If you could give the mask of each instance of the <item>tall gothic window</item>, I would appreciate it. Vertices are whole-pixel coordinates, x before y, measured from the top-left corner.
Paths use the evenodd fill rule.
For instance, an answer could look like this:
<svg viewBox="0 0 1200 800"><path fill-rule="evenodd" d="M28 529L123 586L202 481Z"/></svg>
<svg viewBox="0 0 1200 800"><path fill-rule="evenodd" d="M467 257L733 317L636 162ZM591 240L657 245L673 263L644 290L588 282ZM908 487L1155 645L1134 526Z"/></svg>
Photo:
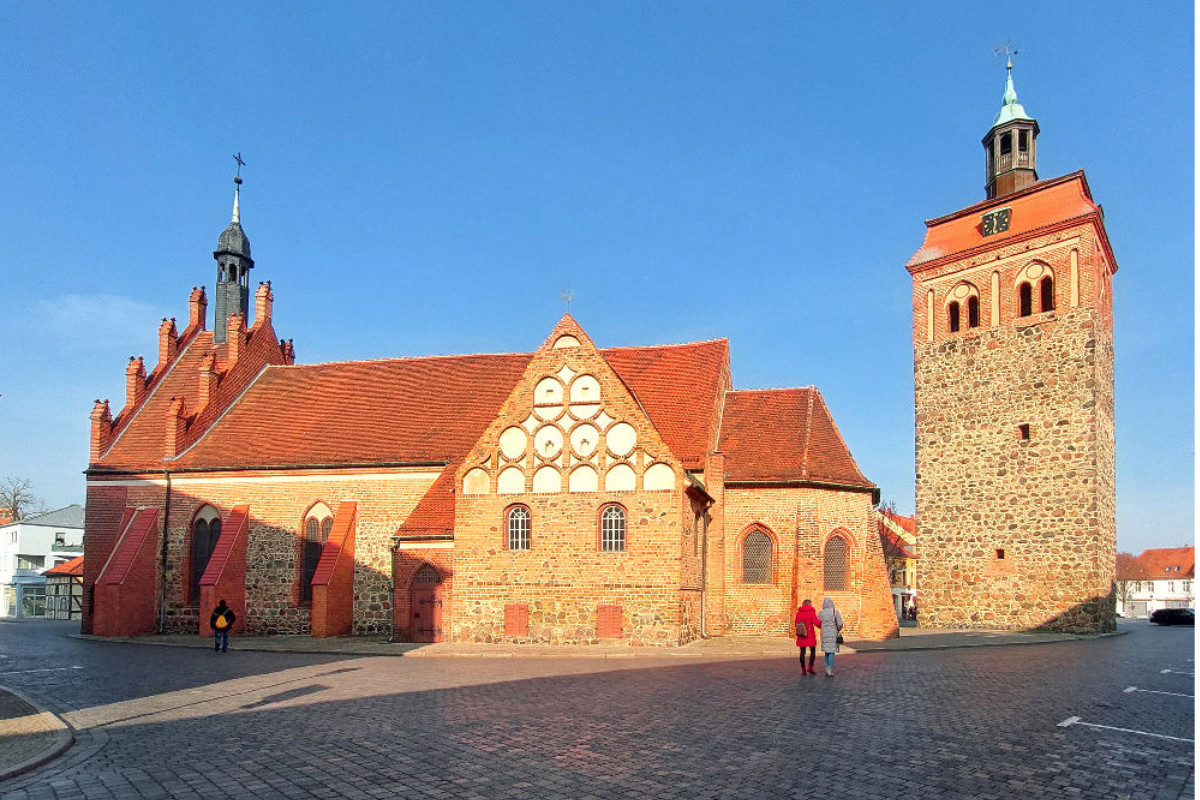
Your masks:
<svg viewBox="0 0 1200 800"><path fill-rule="evenodd" d="M960 328L960 306L958 302L951 302L948 308L949 330L952 333L958 332Z"/></svg>
<svg viewBox="0 0 1200 800"><path fill-rule="evenodd" d="M524 506L513 506L507 514L507 549L517 551L526 551L530 549L531 543L530 511Z"/></svg>
<svg viewBox="0 0 1200 800"><path fill-rule="evenodd" d="M1032 288L1030 283L1026 282L1021 282L1018 288L1019 304L1019 310L1018 312L1020 317L1027 317L1032 315Z"/></svg>
<svg viewBox="0 0 1200 800"><path fill-rule="evenodd" d="M826 543L824 555L824 588L826 592L833 591L845 591L847 588L848 542L840 536L834 536Z"/></svg>
<svg viewBox="0 0 1200 800"><path fill-rule="evenodd" d="M601 514L601 552L623 552L626 548L626 515L623 507L616 505L609 505L604 508Z"/></svg>
<svg viewBox="0 0 1200 800"><path fill-rule="evenodd" d="M309 513L304 522L299 587L299 597L301 604L312 604L312 580L315 574L325 542L327 541L333 525L332 513L322 504L317 504Z"/></svg>
<svg viewBox="0 0 1200 800"><path fill-rule="evenodd" d="M979 327L980 320L979 297L971 296L967 301L967 326L972 329Z"/></svg>
<svg viewBox="0 0 1200 800"><path fill-rule="evenodd" d="M766 533L760 530L756 530L747 535L743 543L742 583L766 584L772 582L773 552L772 541Z"/></svg>
<svg viewBox="0 0 1200 800"><path fill-rule="evenodd" d="M206 506L198 512L192 525L190 551L189 550L188 600L191 605L199 604L200 594L200 583L220 536L221 530L221 520L215 509L210 506Z"/></svg>

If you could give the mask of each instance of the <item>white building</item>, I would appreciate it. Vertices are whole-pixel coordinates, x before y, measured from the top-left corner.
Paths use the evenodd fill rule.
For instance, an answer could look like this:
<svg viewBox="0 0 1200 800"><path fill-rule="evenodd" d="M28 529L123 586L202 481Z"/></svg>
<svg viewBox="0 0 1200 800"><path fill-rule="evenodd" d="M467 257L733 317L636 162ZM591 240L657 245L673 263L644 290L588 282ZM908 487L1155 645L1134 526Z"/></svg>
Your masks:
<svg viewBox="0 0 1200 800"><path fill-rule="evenodd" d="M1117 565L1117 613L1123 617L1145 618L1158 609L1167 608L1194 608L1194 547L1149 549L1136 557L1119 553Z"/></svg>
<svg viewBox="0 0 1200 800"><path fill-rule="evenodd" d="M46 617L45 571L83 554L84 506L75 504L54 511L12 522L0 526L0 617Z"/></svg>

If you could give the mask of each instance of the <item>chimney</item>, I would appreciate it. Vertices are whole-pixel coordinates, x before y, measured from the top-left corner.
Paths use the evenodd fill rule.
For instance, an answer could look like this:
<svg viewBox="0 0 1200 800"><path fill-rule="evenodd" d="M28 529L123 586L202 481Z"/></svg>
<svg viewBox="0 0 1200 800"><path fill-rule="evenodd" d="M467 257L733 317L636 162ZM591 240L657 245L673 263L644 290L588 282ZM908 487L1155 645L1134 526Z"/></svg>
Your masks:
<svg viewBox="0 0 1200 800"><path fill-rule="evenodd" d="M183 439L186 429L186 418L183 398L172 398L166 417L166 427L164 441L164 458L174 458L178 453L179 446Z"/></svg>
<svg viewBox="0 0 1200 800"><path fill-rule="evenodd" d="M231 366L239 360L243 343L245 327L245 316L238 311L229 315L227 330L227 350L226 361Z"/></svg>
<svg viewBox="0 0 1200 800"><path fill-rule="evenodd" d="M271 290L271 282L260 282L256 294L255 319L255 326L261 327L265 322L269 325L271 318L273 299L273 294Z"/></svg>
<svg viewBox="0 0 1200 800"><path fill-rule="evenodd" d="M197 404L197 414L207 407L216 391L217 385L217 378L215 366L215 353L209 353L202 361L199 370L199 384Z"/></svg>
<svg viewBox="0 0 1200 800"><path fill-rule="evenodd" d="M126 408L131 410L137 407L145 397L146 383L146 374L142 356L135 357L131 356L126 371L126 389L127 393L126 402Z"/></svg>
<svg viewBox="0 0 1200 800"><path fill-rule="evenodd" d="M108 399L103 401L96 399L90 416L91 422L90 457L90 463L98 462L111 437L112 431L112 418Z"/></svg>
<svg viewBox="0 0 1200 800"><path fill-rule="evenodd" d="M174 358L178 350L178 340L175 318L163 318L159 331L159 343L158 366L164 370Z"/></svg>
<svg viewBox="0 0 1200 800"><path fill-rule="evenodd" d="M295 357L293 343L291 339L284 340L280 339L280 344L284 359L285 364L290 365L294 363Z"/></svg>
<svg viewBox="0 0 1200 800"><path fill-rule="evenodd" d="M201 331L206 329L206 323L207 301L204 287L193 287L189 299L189 320L188 329L191 330Z"/></svg>

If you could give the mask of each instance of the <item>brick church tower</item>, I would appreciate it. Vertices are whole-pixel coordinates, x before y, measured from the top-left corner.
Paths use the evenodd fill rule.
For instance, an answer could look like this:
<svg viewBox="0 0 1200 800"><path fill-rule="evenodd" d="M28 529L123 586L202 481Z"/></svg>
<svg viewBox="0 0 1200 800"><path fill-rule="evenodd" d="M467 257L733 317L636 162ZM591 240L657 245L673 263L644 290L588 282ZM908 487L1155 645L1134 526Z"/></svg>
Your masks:
<svg viewBox="0 0 1200 800"><path fill-rule="evenodd" d="M916 513L919 529L919 595L922 622L937 627L1100 631L1114 628L1115 501L1112 277L1117 267L1104 227L1102 208L1093 202L1083 171L1039 182L1036 168L1038 124L1017 101L1010 64L1002 106L983 142L986 153L986 201L928 222L923 246L906 264L912 278L916 429Z"/></svg>

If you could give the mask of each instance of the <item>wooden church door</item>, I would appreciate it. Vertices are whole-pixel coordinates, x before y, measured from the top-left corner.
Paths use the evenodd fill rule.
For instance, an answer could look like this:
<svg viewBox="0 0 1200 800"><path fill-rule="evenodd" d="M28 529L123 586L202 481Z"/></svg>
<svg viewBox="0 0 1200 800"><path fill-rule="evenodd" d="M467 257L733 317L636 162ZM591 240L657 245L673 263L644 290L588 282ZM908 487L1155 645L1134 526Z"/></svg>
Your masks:
<svg viewBox="0 0 1200 800"><path fill-rule="evenodd" d="M443 616L442 576L432 565L426 564L419 568L413 579L411 594L411 637L413 642L422 643L436 643L443 640L442 620Z"/></svg>

